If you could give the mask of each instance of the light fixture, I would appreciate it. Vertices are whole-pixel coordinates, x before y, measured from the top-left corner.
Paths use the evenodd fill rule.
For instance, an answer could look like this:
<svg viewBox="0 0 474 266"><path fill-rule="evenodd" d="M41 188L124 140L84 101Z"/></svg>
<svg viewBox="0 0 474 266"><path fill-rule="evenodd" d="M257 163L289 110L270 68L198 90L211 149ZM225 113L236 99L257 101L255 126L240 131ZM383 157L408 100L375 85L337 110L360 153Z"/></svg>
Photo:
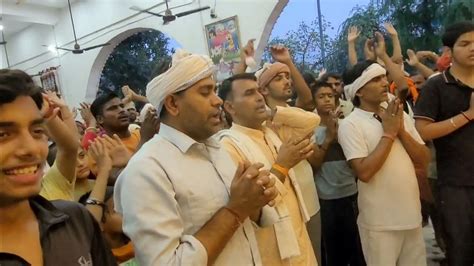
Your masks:
<svg viewBox="0 0 474 266"><path fill-rule="evenodd" d="M49 45L48 48L48 50L54 53L57 53L58 52L57 48L53 45Z"/></svg>
<svg viewBox="0 0 474 266"><path fill-rule="evenodd" d="M0 31L3 31L4 27L4 26L0 24Z"/></svg>

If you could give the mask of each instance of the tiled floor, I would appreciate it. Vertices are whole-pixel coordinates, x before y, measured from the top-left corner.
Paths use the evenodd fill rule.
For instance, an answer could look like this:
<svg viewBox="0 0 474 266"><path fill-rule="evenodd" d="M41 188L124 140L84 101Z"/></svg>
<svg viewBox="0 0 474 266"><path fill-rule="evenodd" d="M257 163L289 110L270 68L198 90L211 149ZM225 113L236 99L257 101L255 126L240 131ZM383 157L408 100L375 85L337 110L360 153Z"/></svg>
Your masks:
<svg viewBox="0 0 474 266"><path fill-rule="evenodd" d="M428 266L436 266L440 265L439 261L444 258L444 254L439 248L436 243L436 242L432 225L431 226L431 223L429 224L423 228L423 232L426 245L427 255L427 262Z"/></svg>

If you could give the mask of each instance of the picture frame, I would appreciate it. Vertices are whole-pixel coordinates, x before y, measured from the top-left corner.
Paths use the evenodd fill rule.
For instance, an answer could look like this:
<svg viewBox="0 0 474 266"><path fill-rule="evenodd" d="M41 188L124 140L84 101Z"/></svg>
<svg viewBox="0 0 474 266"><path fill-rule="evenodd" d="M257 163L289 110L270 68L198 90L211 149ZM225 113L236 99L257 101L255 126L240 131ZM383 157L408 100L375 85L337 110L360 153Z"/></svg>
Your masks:
<svg viewBox="0 0 474 266"><path fill-rule="evenodd" d="M205 25L205 32L209 55L216 66L217 69L216 74L217 81L221 81L233 75L234 66L240 62L241 39L238 21L238 16L233 16L207 25Z"/></svg>

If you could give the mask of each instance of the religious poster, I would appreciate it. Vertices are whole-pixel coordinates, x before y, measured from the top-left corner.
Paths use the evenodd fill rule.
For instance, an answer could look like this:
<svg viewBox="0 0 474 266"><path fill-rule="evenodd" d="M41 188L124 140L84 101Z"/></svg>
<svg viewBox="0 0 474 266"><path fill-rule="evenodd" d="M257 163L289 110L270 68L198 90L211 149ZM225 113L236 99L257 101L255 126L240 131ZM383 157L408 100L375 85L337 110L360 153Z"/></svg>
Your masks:
<svg viewBox="0 0 474 266"><path fill-rule="evenodd" d="M221 81L233 75L234 66L240 62L240 51L241 43L238 22L237 15L232 17L228 18L205 26L206 38L208 45L209 54L217 69L217 80Z"/></svg>

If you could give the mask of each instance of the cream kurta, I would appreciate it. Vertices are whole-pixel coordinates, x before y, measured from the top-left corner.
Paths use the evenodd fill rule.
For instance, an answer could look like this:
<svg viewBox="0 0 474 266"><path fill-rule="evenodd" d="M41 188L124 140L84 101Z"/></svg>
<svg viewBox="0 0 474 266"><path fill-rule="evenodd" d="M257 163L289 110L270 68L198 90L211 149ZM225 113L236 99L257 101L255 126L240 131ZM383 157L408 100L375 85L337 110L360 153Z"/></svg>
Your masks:
<svg viewBox="0 0 474 266"><path fill-rule="evenodd" d="M281 197L289 212L294 230L301 254L296 257L289 258L281 261L274 228L261 228L256 230L256 234L263 265L317 265L315 255L303 220L295 190L288 178L286 178L284 184L288 192ZM230 130L235 130L245 134L250 138L258 145L268 161L275 162L277 154L275 144L271 143L269 138L265 138L263 131L247 128L234 124ZM241 162L248 159L240 151L235 142L227 137L222 137L221 142L235 162Z"/></svg>

